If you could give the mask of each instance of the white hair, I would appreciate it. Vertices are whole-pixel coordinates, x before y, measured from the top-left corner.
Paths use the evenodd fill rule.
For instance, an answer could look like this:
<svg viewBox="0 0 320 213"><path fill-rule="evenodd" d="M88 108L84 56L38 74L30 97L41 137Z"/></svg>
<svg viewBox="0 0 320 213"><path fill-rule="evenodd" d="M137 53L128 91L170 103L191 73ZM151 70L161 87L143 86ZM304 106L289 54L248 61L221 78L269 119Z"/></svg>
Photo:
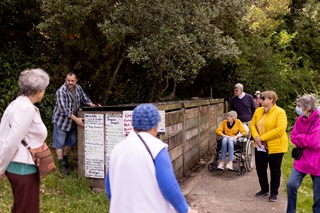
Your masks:
<svg viewBox="0 0 320 213"><path fill-rule="evenodd" d="M41 92L44 91L49 84L50 77L49 76L44 70L37 68L39 69L27 69L21 72L19 78L18 82L19 86L19 91L18 95L23 95L28 96L36 94L37 92Z"/></svg>
<svg viewBox="0 0 320 213"><path fill-rule="evenodd" d="M241 83L237 83L234 87L234 88L241 89L243 92L243 85Z"/></svg>

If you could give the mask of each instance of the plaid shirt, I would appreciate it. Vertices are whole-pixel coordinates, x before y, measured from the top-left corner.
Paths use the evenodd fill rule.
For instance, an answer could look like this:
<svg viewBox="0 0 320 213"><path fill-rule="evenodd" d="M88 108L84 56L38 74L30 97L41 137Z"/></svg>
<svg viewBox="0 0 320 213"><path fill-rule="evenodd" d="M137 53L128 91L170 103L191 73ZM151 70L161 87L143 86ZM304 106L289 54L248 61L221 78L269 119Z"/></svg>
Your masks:
<svg viewBox="0 0 320 213"><path fill-rule="evenodd" d="M69 117L73 114L74 104L71 92L70 92L65 83L56 91L56 102L53 113L52 122L53 123L57 125L61 130L68 131L71 129L72 119ZM75 87L76 92L76 96L77 110L80 108L81 104L82 103L88 106L91 101L84 92L80 85L76 84Z"/></svg>

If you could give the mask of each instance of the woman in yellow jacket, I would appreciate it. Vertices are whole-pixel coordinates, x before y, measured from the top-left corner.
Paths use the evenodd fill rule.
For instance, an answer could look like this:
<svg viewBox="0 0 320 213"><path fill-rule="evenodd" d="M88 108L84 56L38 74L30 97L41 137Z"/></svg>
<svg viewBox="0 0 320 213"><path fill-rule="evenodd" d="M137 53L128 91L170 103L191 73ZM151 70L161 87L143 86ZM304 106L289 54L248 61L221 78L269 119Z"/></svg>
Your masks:
<svg viewBox="0 0 320 213"><path fill-rule="evenodd" d="M250 126L251 133L255 143L255 154L256 168L261 189L255 196L258 197L262 197L268 195L269 191L269 185L267 172L268 164L269 162L270 174L271 178L270 183L270 194L269 201L274 203L277 199L278 191L280 185L281 169L283 154L288 151L288 138L286 133L287 123L287 119L286 112L275 104L278 99L277 94L273 91L264 91L261 96L261 103L262 107L257 108L253 116Z"/></svg>
<svg viewBox="0 0 320 213"><path fill-rule="evenodd" d="M216 130L217 135L222 137L221 158L221 160L217 168L221 170L224 170L224 163L226 159L226 155L227 149L229 154L228 159L229 161L226 166L226 169L231 170L233 170L234 149L234 145L237 141L238 138L244 135L247 135L248 133L242 123L239 119L237 119L237 112L232 110L227 113L227 117Z"/></svg>

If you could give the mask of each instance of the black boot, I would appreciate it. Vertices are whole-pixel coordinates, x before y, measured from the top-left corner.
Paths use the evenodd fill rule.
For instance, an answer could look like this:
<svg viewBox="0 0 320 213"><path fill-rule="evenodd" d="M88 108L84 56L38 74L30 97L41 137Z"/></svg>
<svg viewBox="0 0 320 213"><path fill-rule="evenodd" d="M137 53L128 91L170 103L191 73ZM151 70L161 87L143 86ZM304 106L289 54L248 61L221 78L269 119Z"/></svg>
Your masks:
<svg viewBox="0 0 320 213"><path fill-rule="evenodd" d="M63 158L65 162L65 164L68 170L69 168L70 170L70 165L68 161L68 156L64 155Z"/></svg>
<svg viewBox="0 0 320 213"><path fill-rule="evenodd" d="M63 156L64 161L65 159L67 169L71 171L73 171L75 167L73 166L75 165L70 164L68 160L68 157L70 156Z"/></svg>
<svg viewBox="0 0 320 213"><path fill-rule="evenodd" d="M66 165L66 161L64 159L60 159L62 160L59 160L60 168L60 173L61 173L65 175L69 175L68 169Z"/></svg>

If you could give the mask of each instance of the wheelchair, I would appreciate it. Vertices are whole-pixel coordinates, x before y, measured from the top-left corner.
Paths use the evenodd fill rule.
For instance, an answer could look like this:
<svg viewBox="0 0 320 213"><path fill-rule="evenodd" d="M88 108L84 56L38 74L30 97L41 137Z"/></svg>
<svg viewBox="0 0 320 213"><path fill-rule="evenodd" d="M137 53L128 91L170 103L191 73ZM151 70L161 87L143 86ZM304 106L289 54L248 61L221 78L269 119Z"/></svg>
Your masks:
<svg viewBox="0 0 320 213"><path fill-rule="evenodd" d="M246 136L240 137L234 145L234 159L233 163L238 165L232 170L230 171L237 172L239 176L246 174L246 172L251 171L255 166L255 150L254 146L253 141L249 140L251 139L251 133L249 132L250 133ZM215 149L215 153L214 157L213 162L209 163L208 165L208 169L211 173L212 172L216 170L221 170L217 168L219 163L218 162L219 158L220 159L222 143L222 138L218 138L217 143L217 145ZM227 153L227 158L229 154L230 153Z"/></svg>

